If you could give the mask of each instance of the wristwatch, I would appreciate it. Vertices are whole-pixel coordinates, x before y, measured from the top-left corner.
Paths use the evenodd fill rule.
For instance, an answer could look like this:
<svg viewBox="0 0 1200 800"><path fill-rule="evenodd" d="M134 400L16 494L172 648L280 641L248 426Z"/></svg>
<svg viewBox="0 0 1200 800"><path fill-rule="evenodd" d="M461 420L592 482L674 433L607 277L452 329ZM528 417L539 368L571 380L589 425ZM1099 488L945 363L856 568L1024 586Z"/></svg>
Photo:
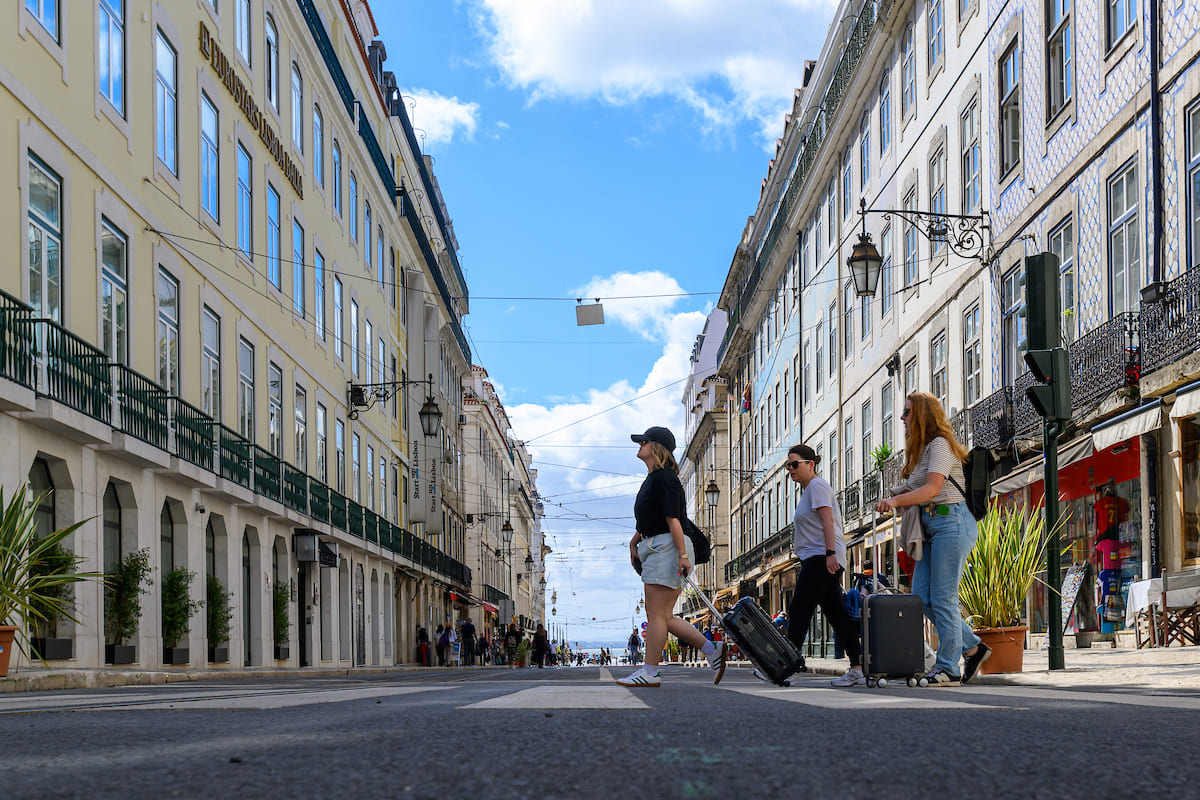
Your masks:
<svg viewBox="0 0 1200 800"><path fill-rule="evenodd" d="M826 557L831 556L835 556L836 554L836 550L834 550L830 549L825 552Z"/></svg>

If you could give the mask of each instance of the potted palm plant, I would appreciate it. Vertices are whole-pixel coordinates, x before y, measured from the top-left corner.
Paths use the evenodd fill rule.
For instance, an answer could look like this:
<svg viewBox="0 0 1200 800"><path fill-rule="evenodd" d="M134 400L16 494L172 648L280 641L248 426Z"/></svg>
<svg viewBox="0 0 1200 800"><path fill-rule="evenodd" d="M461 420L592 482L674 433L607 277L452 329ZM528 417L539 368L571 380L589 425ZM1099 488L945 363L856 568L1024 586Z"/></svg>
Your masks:
<svg viewBox="0 0 1200 800"><path fill-rule="evenodd" d="M26 642L24 626L34 626L61 617L78 622L65 589L75 583L100 576L94 573L81 573L76 571L79 561L74 555L65 560L50 557L66 538L87 521L83 521L39 537L35 512L42 497L30 498L26 485L20 485L8 498L0 485L0 677L7 676L14 641L20 636L22 644Z"/></svg>
<svg viewBox="0 0 1200 800"><path fill-rule="evenodd" d="M213 663L225 663L229 661L229 651L228 644L233 616L230 601L232 593L226 592L223 584L215 575L209 574L207 578L206 604L207 608L206 630L208 645L208 662Z"/></svg>
<svg viewBox="0 0 1200 800"><path fill-rule="evenodd" d="M187 665L190 654L188 647L179 645L190 631L190 618L204 605L199 601L191 600L189 588L196 573L183 567L178 567L167 572L162 578L161 592L162 610L162 635L164 646L163 663L169 665Z"/></svg>
<svg viewBox="0 0 1200 800"><path fill-rule="evenodd" d="M960 605L968 621L993 653L982 669L987 673L1020 672L1023 665L1024 640L1029 627L1021 624L1027 596L1039 572L1043 570L1046 540L1041 506L1033 507L1024 504L1004 509L993 501L986 516L978 523L978 538L967 560L959 590Z"/></svg>
<svg viewBox="0 0 1200 800"><path fill-rule="evenodd" d="M274 647L276 660L287 660L290 656L290 646L289 591L287 585L278 580L274 585L272 596L273 602L273 619Z"/></svg>
<svg viewBox="0 0 1200 800"><path fill-rule="evenodd" d="M136 659L136 646L124 643L136 636L141 613L140 594L147 593L145 586L149 584L151 571L149 549L144 548L124 556L105 577L104 605L105 609L106 662L113 664L132 664Z"/></svg>

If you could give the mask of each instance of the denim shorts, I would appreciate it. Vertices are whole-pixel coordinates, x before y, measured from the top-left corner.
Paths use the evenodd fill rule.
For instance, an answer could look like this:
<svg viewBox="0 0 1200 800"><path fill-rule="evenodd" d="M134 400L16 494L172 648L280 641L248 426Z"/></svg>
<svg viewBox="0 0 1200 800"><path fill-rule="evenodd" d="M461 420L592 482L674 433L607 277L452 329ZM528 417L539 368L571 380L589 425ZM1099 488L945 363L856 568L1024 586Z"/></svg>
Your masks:
<svg viewBox="0 0 1200 800"><path fill-rule="evenodd" d="M643 583L661 585L675 589L681 589L684 583L678 573L678 552L672 536L667 532L647 538L643 537L637 546L637 553L643 564L641 576ZM685 536L685 545L689 559L694 558L693 547L689 539Z"/></svg>

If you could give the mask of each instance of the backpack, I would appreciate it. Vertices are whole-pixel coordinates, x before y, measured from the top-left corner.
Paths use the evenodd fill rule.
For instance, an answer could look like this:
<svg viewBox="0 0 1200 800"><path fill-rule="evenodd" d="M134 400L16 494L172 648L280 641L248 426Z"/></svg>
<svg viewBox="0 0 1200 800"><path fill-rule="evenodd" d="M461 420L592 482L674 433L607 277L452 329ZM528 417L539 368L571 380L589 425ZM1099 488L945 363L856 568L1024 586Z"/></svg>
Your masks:
<svg viewBox="0 0 1200 800"><path fill-rule="evenodd" d="M693 522L685 516L680 521L684 533L691 541L694 554L694 565L701 565L709 562L711 558L711 543L709 537Z"/></svg>
<svg viewBox="0 0 1200 800"><path fill-rule="evenodd" d="M987 448L975 445L970 451L962 466L966 487L961 486L952 476L949 480L964 497L967 507L976 521L983 520L989 509L991 494L990 474L995 464L995 459Z"/></svg>

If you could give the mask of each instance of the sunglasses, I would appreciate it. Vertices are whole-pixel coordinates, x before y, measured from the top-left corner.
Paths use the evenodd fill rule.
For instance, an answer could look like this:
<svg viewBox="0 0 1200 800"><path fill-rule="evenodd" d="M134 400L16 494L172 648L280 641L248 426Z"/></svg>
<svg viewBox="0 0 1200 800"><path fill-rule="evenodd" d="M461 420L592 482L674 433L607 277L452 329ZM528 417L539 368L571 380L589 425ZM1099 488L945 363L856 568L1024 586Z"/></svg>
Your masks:
<svg viewBox="0 0 1200 800"><path fill-rule="evenodd" d="M796 461L789 461L785 463L785 467L790 470L797 469L801 464L807 462L798 460ZM810 461L806 463L811 463Z"/></svg>

